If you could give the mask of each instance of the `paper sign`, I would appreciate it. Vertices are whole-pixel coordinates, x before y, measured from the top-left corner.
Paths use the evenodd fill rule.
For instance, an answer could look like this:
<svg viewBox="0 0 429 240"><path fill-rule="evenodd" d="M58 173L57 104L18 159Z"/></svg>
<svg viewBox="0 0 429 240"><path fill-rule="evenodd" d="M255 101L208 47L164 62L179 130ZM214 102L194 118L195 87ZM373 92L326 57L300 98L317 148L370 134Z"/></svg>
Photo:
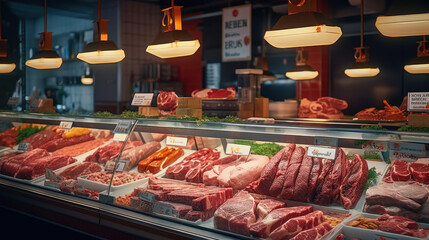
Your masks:
<svg viewBox="0 0 429 240"><path fill-rule="evenodd" d="M114 133L124 134L128 134L131 128L132 122L127 120L121 120L116 126L113 132Z"/></svg>
<svg viewBox="0 0 429 240"><path fill-rule="evenodd" d="M337 138L321 137L316 136L314 139L314 145L318 145L327 146L337 147L338 145L338 140Z"/></svg>
<svg viewBox="0 0 429 240"><path fill-rule="evenodd" d="M154 194L146 191L142 191L141 196L140 194L140 199L146 202L153 203L155 201L155 197L156 197Z"/></svg>
<svg viewBox="0 0 429 240"><path fill-rule="evenodd" d="M116 141L121 141L121 142L125 141L125 140L127 136L127 134L121 134L115 133L117 134L114 134L113 140Z"/></svg>
<svg viewBox="0 0 429 240"><path fill-rule="evenodd" d="M131 104L133 106L150 106L153 98L154 93L135 93L133 100Z"/></svg>
<svg viewBox="0 0 429 240"><path fill-rule="evenodd" d="M388 149L388 144L387 142L375 141L369 141L363 144L362 145L362 149L366 150L377 151L386 152Z"/></svg>
<svg viewBox="0 0 429 240"><path fill-rule="evenodd" d="M420 157L424 157L426 154L426 149L424 144L406 143L402 143L390 142L389 147L390 145L390 150L395 151L408 153L413 154Z"/></svg>
<svg viewBox="0 0 429 240"><path fill-rule="evenodd" d="M161 202L155 202L153 206L152 212L166 215L176 217L178 217L178 211L171 206L173 205L163 203Z"/></svg>
<svg viewBox="0 0 429 240"><path fill-rule="evenodd" d="M423 112L429 112L429 92L409 92L408 95L407 110L411 112L416 112L414 111Z"/></svg>
<svg viewBox="0 0 429 240"><path fill-rule="evenodd" d="M183 147L187 146L187 144L188 138L184 137L177 137L167 136L166 139L166 145L179 146L183 146Z"/></svg>
<svg viewBox="0 0 429 240"><path fill-rule="evenodd" d="M31 143L26 142L22 142L18 144L18 151L27 151L30 144Z"/></svg>
<svg viewBox="0 0 429 240"><path fill-rule="evenodd" d="M61 121L59 125L59 128L62 129L71 129L73 124L73 122Z"/></svg>
<svg viewBox="0 0 429 240"><path fill-rule="evenodd" d="M330 159L334 160L336 157L336 148L328 148L313 146L309 146L308 149L308 156L313 157L321 158Z"/></svg>
<svg viewBox="0 0 429 240"><path fill-rule="evenodd" d="M225 153L229 155L233 154L238 155L248 155L250 154L251 146L247 145L233 144L228 143L226 148Z"/></svg>
<svg viewBox="0 0 429 240"><path fill-rule="evenodd" d="M417 155L410 153L395 151L390 151L389 157L391 161L394 160L401 160L414 162L415 161L419 158Z"/></svg>
<svg viewBox="0 0 429 240"><path fill-rule="evenodd" d="M125 166L126 166L130 163L129 162L128 160L119 160L116 168L116 172L122 172ZM105 171L113 171L115 165L115 161L113 160L109 161L107 161L105 167Z"/></svg>

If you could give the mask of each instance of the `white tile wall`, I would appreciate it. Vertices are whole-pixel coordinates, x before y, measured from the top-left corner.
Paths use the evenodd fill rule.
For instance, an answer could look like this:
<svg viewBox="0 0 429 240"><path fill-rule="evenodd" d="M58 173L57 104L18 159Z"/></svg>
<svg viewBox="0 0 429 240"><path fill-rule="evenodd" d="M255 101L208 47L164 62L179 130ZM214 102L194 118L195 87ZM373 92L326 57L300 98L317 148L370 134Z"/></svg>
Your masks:
<svg viewBox="0 0 429 240"><path fill-rule="evenodd" d="M67 97L64 97L63 102L66 106L70 107L70 113L77 113L75 112L84 113L90 113L94 111L94 109L93 86L86 86L76 85L74 86L66 86L65 85L64 90L68 95Z"/></svg>

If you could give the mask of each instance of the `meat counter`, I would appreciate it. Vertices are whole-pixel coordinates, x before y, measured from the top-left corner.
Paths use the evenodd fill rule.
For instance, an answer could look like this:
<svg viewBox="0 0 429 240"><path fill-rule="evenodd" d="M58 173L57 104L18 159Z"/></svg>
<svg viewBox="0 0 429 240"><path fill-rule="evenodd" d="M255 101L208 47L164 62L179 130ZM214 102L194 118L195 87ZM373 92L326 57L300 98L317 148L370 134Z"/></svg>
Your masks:
<svg viewBox="0 0 429 240"><path fill-rule="evenodd" d="M405 237L389 230L402 217L412 224L396 227L413 239L426 238L429 210L427 185L429 179L426 148L429 143L429 134L392 131L325 127L294 124L243 124L142 119L131 119L10 113L0 113L1 128L0 171L0 202L4 206L49 220L61 216L59 223L90 232L91 228L71 223L77 220L104 230L96 233L108 238L111 233L155 239L257 239L261 238L282 239L334 239L340 233L344 239L371 234L387 237Z"/></svg>

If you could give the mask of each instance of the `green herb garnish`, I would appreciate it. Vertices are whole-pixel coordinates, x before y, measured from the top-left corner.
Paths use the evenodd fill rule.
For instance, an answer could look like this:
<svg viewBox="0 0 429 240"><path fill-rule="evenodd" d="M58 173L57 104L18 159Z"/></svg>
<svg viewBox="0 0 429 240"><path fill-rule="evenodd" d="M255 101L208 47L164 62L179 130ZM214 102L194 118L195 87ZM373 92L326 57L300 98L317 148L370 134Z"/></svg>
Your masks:
<svg viewBox="0 0 429 240"><path fill-rule="evenodd" d="M126 110L122 112L120 116L122 118L146 118L146 116L144 115L140 115L138 112L134 111L130 111Z"/></svg>
<svg viewBox="0 0 429 240"><path fill-rule="evenodd" d="M23 140L34 134L39 132L45 129L46 127L39 127L31 125L21 129L21 127L20 127L17 129L18 133L16 141L17 144Z"/></svg>
<svg viewBox="0 0 429 240"><path fill-rule="evenodd" d="M113 115L112 113L105 111L99 111L101 112L96 112L92 114L91 115L91 116L98 117L112 117Z"/></svg>
<svg viewBox="0 0 429 240"><path fill-rule="evenodd" d="M429 132L429 127L419 127L404 125L405 126L401 126L397 131L410 132Z"/></svg>
<svg viewBox="0 0 429 240"><path fill-rule="evenodd" d="M367 159L373 159L382 160L378 152L374 151L365 151L362 157L362 158Z"/></svg>
<svg viewBox="0 0 429 240"><path fill-rule="evenodd" d="M368 174L366 185L364 186L364 190L366 190L370 187L375 185L377 182L377 177L382 174L381 173L377 173L375 167L371 167L373 168L369 169Z"/></svg>
<svg viewBox="0 0 429 240"><path fill-rule="evenodd" d="M388 129L381 127L383 126L377 125L363 125L359 128L361 128L361 130L372 130L383 131Z"/></svg>
<svg viewBox="0 0 429 240"><path fill-rule="evenodd" d="M235 143L236 144L248 145L251 146L251 154L262 155L266 156L271 157L273 156L283 148L284 147L275 143L256 143L252 141L244 140L236 140Z"/></svg>

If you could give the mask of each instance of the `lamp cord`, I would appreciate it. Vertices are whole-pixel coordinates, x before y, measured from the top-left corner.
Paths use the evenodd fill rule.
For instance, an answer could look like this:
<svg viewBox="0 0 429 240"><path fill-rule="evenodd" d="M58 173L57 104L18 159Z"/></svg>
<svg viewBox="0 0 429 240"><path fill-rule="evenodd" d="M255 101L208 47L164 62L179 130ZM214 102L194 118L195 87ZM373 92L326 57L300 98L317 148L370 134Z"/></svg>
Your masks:
<svg viewBox="0 0 429 240"><path fill-rule="evenodd" d="M1 23L2 25L1 16L2 18L1 13L1 0L0 1L0 39L2 39L1 36L2 36L1 32L2 28L2 26Z"/></svg>
<svg viewBox="0 0 429 240"><path fill-rule="evenodd" d="M45 0L44 3L44 32L47 32L47 0Z"/></svg>
<svg viewBox="0 0 429 240"><path fill-rule="evenodd" d="M361 48L363 48L363 37L364 31L363 22L363 18L364 4L364 0L361 0Z"/></svg>

